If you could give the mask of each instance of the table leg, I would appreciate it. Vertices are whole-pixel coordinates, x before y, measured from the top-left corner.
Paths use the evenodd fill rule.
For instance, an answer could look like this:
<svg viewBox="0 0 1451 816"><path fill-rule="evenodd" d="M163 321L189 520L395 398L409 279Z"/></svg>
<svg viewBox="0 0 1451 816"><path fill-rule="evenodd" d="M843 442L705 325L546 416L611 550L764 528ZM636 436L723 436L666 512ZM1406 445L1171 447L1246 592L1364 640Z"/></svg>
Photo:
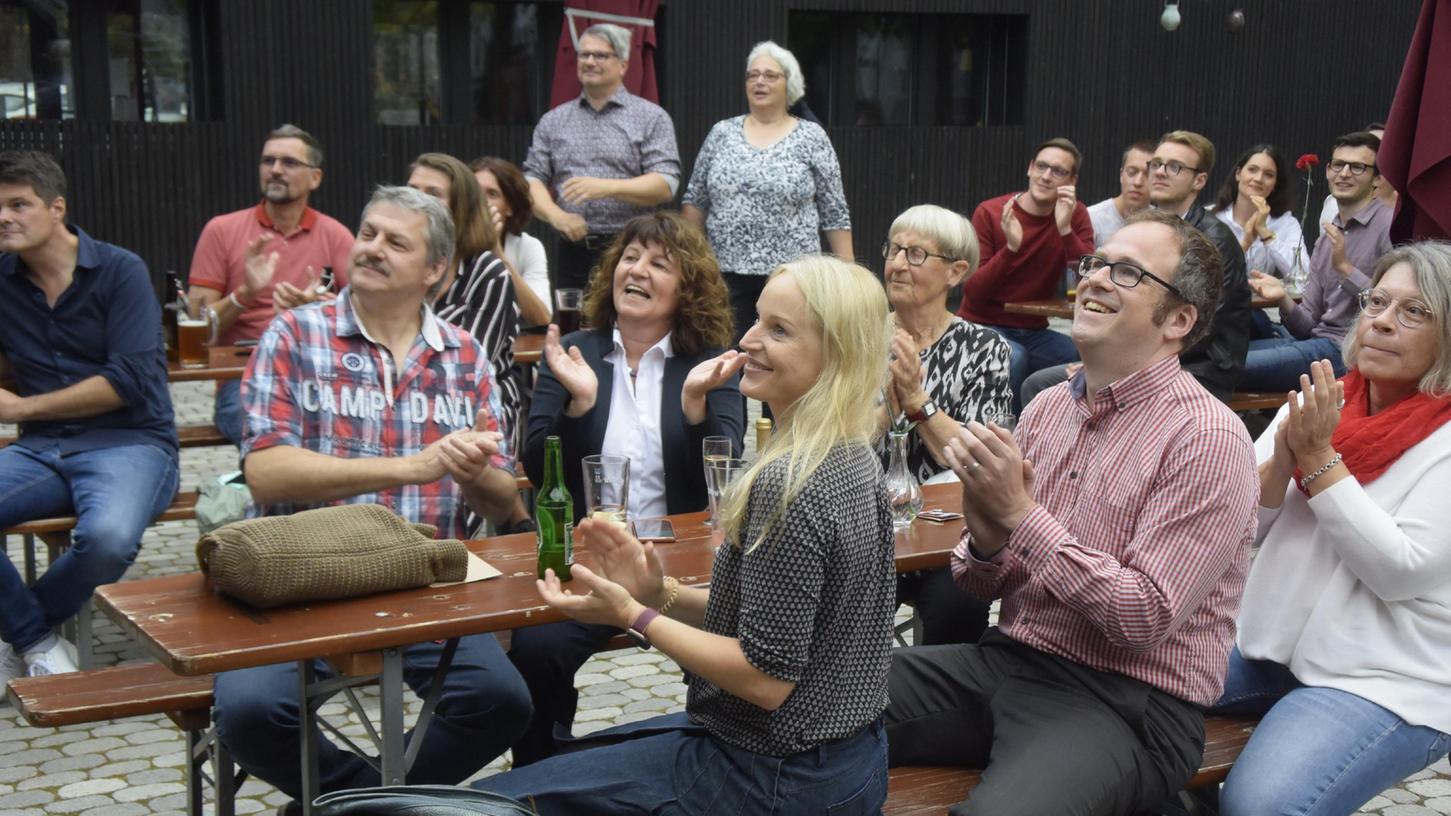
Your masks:
<svg viewBox="0 0 1451 816"><path fill-rule="evenodd" d="M319 796L318 736L316 710L310 691L315 679L314 667L311 659L299 660L298 677L299 681L300 723L301 734L302 794L301 802L304 816L313 816L313 800Z"/></svg>
<svg viewBox="0 0 1451 816"><path fill-rule="evenodd" d="M406 771L404 753L402 648L386 648L383 653L383 669L380 679L381 730L382 734L381 775L383 785L403 785Z"/></svg>

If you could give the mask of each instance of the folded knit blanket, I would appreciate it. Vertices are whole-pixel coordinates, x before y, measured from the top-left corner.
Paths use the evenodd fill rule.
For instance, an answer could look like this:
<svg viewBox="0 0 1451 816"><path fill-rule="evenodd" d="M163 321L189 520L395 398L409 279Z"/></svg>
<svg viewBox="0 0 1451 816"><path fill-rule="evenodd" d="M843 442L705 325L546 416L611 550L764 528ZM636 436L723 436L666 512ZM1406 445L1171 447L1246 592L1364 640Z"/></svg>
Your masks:
<svg viewBox="0 0 1451 816"><path fill-rule="evenodd" d="M345 598L385 591L423 586L439 581L462 581L467 571L467 549L460 540L433 540L436 528L426 524L412 524L380 505L354 504L308 510L285 516L258 518L231 523L203 535L197 542L198 563L218 589L255 607L266 608L309 601Z"/></svg>

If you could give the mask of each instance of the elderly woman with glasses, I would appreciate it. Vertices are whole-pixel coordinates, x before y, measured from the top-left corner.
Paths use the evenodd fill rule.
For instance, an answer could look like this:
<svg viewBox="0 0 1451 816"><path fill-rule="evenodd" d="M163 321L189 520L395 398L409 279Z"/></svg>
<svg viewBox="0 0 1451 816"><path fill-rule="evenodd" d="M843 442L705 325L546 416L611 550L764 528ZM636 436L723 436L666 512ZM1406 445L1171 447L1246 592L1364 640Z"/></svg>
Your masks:
<svg viewBox="0 0 1451 816"><path fill-rule="evenodd" d="M682 201L684 215L704 230L719 260L730 294L737 338L755 322L755 304L771 270L803 254L819 252L823 230L833 253L849 262L853 257L851 226L837 156L824 130L818 124L793 117L787 109L806 95L801 68L791 52L770 41L758 43L748 55L745 88L749 113L716 123L703 143Z"/></svg>
<svg viewBox="0 0 1451 816"><path fill-rule="evenodd" d="M1250 571L1239 618L1239 632L1219 709L1264 716L1229 776L1220 798L1222 814L1350 814L1368 799L1447 754L1451 739L1451 504L1451 301L1451 244L1422 242L1394 250L1381 259L1343 348L1349 373L1336 383L1329 361L1317 361L1257 444L1261 485L1258 554Z"/></svg>
<svg viewBox="0 0 1451 816"><path fill-rule="evenodd" d="M971 223L960 214L936 205L917 205L897 216L881 249L885 259L884 282L895 320L886 396L893 427L911 427L907 463L918 479L925 482L948 469L942 453L947 441L959 435L965 423L1011 420L1010 348L1000 334L955 315L947 309L947 295L976 269L979 258L979 242ZM946 567L902 575L898 582L898 601L913 603L923 627L922 644L975 642L987 625L988 606L958 589ZM885 468L889 461L885 434L877 446Z"/></svg>

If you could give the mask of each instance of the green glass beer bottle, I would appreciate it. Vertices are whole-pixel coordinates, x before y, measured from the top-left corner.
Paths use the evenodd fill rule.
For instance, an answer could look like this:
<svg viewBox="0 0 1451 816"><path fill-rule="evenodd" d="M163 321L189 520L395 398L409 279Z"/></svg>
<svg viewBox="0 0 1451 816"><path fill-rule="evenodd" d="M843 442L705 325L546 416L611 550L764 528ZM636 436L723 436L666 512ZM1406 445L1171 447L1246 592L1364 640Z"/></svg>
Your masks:
<svg viewBox="0 0 1451 816"><path fill-rule="evenodd" d="M544 579L546 569L553 569L560 581L566 582L572 579L570 568L573 560L573 501L563 481L561 442L559 436L549 436L546 440L544 478L537 494L535 505L537 533L537 574L539 579Z"/></svg>

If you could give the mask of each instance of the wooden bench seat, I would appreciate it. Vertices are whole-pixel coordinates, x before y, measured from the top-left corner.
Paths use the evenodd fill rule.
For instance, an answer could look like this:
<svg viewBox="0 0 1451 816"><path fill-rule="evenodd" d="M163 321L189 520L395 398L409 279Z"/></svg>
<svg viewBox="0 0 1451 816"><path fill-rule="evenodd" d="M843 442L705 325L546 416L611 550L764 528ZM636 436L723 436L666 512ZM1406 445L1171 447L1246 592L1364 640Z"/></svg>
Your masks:
<svg viewBox="0 0 1451 816"><path fill-rule="evenodd" d="M1284 393L1233 392L1229 407L1236 413L1249 411L1266 410L1277 410L1285 403L1286 397Z"/></svg>
<svg viewBox="0 0 1451 816"><path fill-rule="evenodd" d="M980 771L961 768L913 766L896 768L890 771L887 801L883 810L884 816L936 816L952 805L963 800L980 780ZM1184 788L1195 789L1222 782L1247 742L1257 721L1253 719L1210 716L1206 718L1206 745L1200 769Z"/></svg>
<svg viewBox="0 0 1451 816"><path fill-rule="evenodd" d="M177 440L181 447L211 447L220 444L232 444L215 425L177 425ZM0 448L14 442L16 437L0 437Z"/></svg>
<svg viewBox="0 0 1451 816"><path fill-rule="evenodd" d="M202 815L205 788L212 787L216 816L235 816L234 795L246 775L238 772L214 732L210 719L213 696L212 676L180 677L158 663L140 662L81 672L11 680L6 690L10 702L31 726L52 727L163 713L185 734L187 746L187 813L192 816ZM208 774L204 765L210 761L212 772Z"/></svg>

